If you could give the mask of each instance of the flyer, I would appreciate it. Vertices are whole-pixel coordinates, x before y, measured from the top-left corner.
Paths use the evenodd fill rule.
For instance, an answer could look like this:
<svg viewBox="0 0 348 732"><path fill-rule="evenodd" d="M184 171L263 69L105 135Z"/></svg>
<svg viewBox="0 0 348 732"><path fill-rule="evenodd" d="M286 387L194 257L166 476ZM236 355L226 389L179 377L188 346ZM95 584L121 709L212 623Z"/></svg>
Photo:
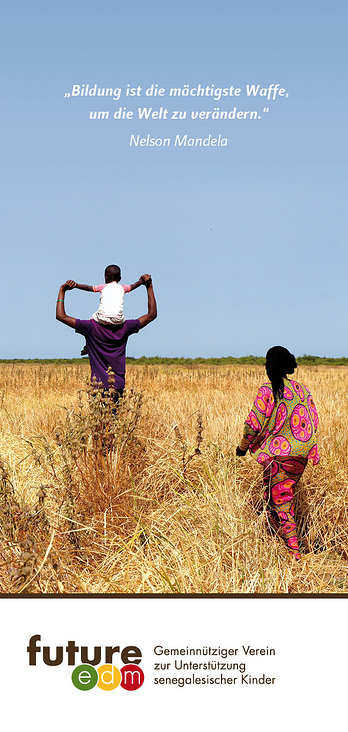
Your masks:
<svg viewBox="0 0 348 732"><path fill-rule="evenodd" d="M346 9L342 3L294 2L290 7L272 2L134 2L75 0L52 5L20 2L3 9L2 222L4 289L0 396L1 566L0 576L2 680L6 710L15 710L13 729L21 729L30 708L38 730L101 724L177 728L226 726L293 729L295 715L320 730L342 719L345 643L342 631L347 601L347 467L345 309L347 148L346 137Z"/></svg>

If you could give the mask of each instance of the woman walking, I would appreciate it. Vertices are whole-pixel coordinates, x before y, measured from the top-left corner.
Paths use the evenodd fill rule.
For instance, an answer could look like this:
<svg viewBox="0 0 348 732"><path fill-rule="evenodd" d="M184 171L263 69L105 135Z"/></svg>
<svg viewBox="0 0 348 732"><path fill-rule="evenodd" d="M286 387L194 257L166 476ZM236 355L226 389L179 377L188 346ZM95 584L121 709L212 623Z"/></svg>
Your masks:
<svg viewBox="0 0 348 732"><path fill-rule="evenodd" d="M263 468L264 498L266 502L268 519L271 527L282 535L289 549L296 559L300 559L296 524L294 513L293 489L301 477L309 459L316 465L320 460L315 435L318 423L318 415L312 396L306 387L293 380L288 379L287 375L292 374L297 366L295 358L285 347L275 346L267 351L265 368L270 382L261 386L245 423L243 437L236 451L237 456L245 455L248 450Z"/></svg>

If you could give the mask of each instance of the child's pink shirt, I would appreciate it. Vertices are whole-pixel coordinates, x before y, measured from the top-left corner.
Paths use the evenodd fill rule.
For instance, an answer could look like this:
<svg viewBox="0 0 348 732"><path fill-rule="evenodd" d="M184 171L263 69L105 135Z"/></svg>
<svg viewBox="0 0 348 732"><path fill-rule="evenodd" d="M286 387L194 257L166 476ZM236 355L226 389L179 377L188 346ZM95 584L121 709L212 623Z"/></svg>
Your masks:
<svg viewBox="0 0 348 732"><path fill-rule="evenodd" d="M104 284L93 286L94 293L95 292L101 292L107 285L108 284L114 284L112 283L104 283ZM131 289L130 285L118 285L123 288L124 292L124 293L128 293ZM115 283L118 284L120 283Z"/></svg>
<svg viewBox="0 0 348 732"><path fill-rule="evenodd" d="M100 301L98 311L91 317L99 323L117 324L122 324L125 320L123 312L123 306L124 294L131 291L130 285L121 285L114 281L109 283L100 285L93 286L94 292L100 292Z"/></svg>

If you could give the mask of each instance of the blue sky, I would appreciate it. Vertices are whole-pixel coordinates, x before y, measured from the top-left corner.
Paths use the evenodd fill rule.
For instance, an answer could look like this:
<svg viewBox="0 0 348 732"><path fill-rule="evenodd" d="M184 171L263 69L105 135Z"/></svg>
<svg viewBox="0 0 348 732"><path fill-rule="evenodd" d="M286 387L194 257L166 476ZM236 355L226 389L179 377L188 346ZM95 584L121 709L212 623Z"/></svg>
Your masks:
<svg viewBox="0 0 348 732"><path fill-rule="evenodd" d="M2 358L67 357L79 355L82 338L53 319L58 286L69 277L88 284L101 283L106 264L120 264L124 283L133 282L143 271L152 273L159 307L159 319L129 341L128 355L207 356L261 354L279 342L297 354L346 355L347 267L347 156L346 43L347 11L343 2L295 2L286 5L273 2L129 2L77 2L18 2L2 10L2 136L1 218L4 306L2 310ZM114 121L113 112L122 104L136 113L138 106L177 108L172 99L113 100L63 97L77 83L124 89L128 83L146 89L153 83L165 88L199 84L242 88L240 98L185 100L179 106L188 113L185 121ZM265 88L278 82L290 95L267 103L269 110L260 120L190 121L192 109L263 109L265 100L246 98L246 84L259 84ZM227 147L129 147L130 134L159 137L223 135L228 141ZM77 291L66 294L68 314L86 319L96 310L99 296ZM125 297L125 316L132 318L146 313L146 294L143 288ZM108 121L89 120L90 110L110 110Z"/></svg>

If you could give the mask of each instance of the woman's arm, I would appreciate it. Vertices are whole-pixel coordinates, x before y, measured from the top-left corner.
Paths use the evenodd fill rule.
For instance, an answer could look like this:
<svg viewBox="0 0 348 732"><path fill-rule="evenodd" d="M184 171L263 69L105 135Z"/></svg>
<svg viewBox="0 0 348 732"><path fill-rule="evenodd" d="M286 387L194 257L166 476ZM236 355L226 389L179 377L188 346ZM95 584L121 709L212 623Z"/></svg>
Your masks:
<svg viewBox="0 0 348 732"><path fill-rule="evenodd" d="M251 410L245 422L243 436L238 446L239 450L236 455L246 454L248 448L252 445L258 442L257 438L263 431L273 411L275 404L272 389L266 385L262 385L259 389Z"/></svg>

